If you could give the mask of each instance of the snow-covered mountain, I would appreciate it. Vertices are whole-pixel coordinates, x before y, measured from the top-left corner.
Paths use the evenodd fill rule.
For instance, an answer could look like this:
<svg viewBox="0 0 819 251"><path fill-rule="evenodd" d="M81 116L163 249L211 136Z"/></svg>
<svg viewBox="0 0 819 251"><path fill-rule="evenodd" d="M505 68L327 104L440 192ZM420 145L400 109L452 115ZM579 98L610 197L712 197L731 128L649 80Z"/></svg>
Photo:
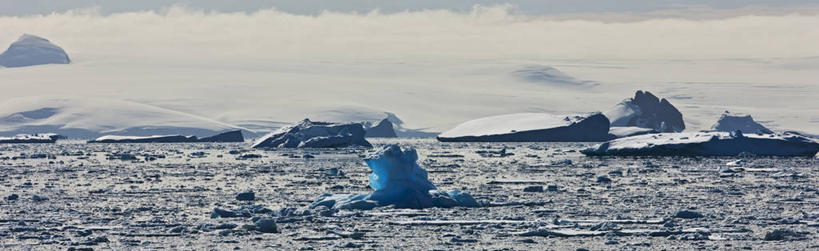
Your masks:
<svg viewBox="0 0 819 251"><path fill-rule="evenodd" d="M20 67L47 64L67 64L71 62L70 58L62 48L52 43L48 40L34 35L24 34L18 40L11 44L9 48L0 55L0 66L9 67Z"/></svg>
<svg viewBox="0 0 819 251"><path fill-rule="evenodd" d="M208 135L230 129L247 129L229 124L191 114L134 102L102 98L71 98L49 97L23 97L9 100L0 104L0 135L13 135L20 132L41 133L55 133L72 138L94 138L106 134L145 136L162 134Z"/></svg>

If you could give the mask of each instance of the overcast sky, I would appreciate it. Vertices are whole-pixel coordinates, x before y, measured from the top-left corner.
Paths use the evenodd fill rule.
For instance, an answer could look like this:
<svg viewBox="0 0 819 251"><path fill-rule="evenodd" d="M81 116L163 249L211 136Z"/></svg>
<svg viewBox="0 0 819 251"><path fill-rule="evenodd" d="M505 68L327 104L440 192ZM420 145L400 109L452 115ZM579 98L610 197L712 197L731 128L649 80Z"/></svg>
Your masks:
<svg viewBox="0 0 819 251"><path fill-rule="evenodd" d="M194 9L223 12L248 11L275 8L281 11L297 14L316 14L325 10L341 12L368 12L375 9L388 13L409 10L442 9L457 11L470 11L475 4L487 5L510 4L517 7L516 10L526 15L597 13L639 13L671 9L692 8L728 9L773 7L778 8L819 4L818 0L645 0L587 0L577 1L555 0L423 0L401 1L363 0L250 0L234 1L212 0L77 0L0 0L0 15L12 16L40 14L47 14L55 12L64 12L72 9L96 7L104 14L133 11L150 10L159 10L168 6L179 5Z"/></svg>

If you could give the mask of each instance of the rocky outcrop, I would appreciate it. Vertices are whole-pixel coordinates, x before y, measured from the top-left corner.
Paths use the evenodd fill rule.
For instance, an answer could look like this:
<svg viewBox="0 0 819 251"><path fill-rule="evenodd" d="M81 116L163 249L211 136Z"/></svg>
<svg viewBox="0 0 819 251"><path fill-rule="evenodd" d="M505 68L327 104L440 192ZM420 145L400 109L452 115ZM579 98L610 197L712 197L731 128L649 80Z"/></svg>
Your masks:
<svg viewBox="0 0 819 251"><path fill-rule="evenodd" d="M660 132L680 132L684 130L685 126L682 114L666 99L660 99L651 93L646 91L637 91L634 97L625 100L616 105L613 109L605 113L606 117L611 121L611 126L616 127L635 127L650 128Z"/></svg>

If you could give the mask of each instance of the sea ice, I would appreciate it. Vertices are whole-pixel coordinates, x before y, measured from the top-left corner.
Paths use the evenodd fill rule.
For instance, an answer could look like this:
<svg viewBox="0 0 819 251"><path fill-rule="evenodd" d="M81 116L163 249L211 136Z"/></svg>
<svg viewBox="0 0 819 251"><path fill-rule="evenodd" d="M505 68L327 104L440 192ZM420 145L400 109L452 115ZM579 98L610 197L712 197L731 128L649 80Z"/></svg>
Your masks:
<svg viewBox="0 0 819 251"><path fill-rule="evenodd" d="M616 105L613 109L605 113L606 117L611 121L611 127L618 127L633 126L645 128L651 128L659 132L680 132L684 130L685 126L682 115L672 104L665 99L659 99L651 93L647 91L637 91L634 97L624 100Z"/></svg>
<svg viewBox="0 0 819 251"><path fill-rule="evenodd" d="M400 208L459 207L477 207L481 205L469 194L455 190L445 193L438 190L428 179L427 172L417 164L418 156L414 148L401 149L398 145L387 145L366 157L365 162L373 172L369 176L370 187L375 190L367 194L325 194L311 204L309 208L315 208L321 206L338 209L356 209L367 210L377 207L391 205Z"/></svg>
<svg viewBox="0 0 819 251"><path fill-rule="evenodd" d="M363 126L359 123L345 123L345 124L325 122L316 122L305 119L297 124L281 128L266 135L260 138L253 144L252 148L320 148L347 147L352 146L373 147L364 137L365 133Z"/></svg>
<svg viewBox="0 0 819 251"><path fill-rule="evenodd" d="M518 113L481 118L465 122L448 131L442 133L437 137L439 141L446 142L564 142L601 141L609 139L609 120L600 113L577 114L571 115L556 115L544 113Z"/></svg>
<svg viewBox="0 0 819 251"><path fill-rule="evenodd" d="M685 156L734 156L743 153L768 156L814 156L819 150L819 143L802 136L785 134L781 135L767 134L743 134L738 131L733 132L699 132L651 134L615 139L580 151L584 154L592 156L674 156L678 155Z"/></svg>
<svg viewBox="0 0 819 251"><path fill-rule="evenodd" d="M745 115L739 114L732 114L727 111L725 111L718 120L711 128L716 131L729 132L739 130L745 133L759 133L770 134L775 133L752 119L750 114Z"/></svg>
<svg viewBox="0 0 819 251"><path fill-rule="evenodd" d="M0 65L7 67L20 67L47 64L66 64L70 63L70 59L64 50L58 46L53 44L49 40L33 35L23 34L16 42L12 43L8 49L0 55Z"/></svg>
<svg viewBox="0 0 819 251"><path fill-rule="evenodd" d="M11 137L0 137L0 143L54 143L62 137L58 135L50 133L43 134L19 134L15 136Z"/></svg>

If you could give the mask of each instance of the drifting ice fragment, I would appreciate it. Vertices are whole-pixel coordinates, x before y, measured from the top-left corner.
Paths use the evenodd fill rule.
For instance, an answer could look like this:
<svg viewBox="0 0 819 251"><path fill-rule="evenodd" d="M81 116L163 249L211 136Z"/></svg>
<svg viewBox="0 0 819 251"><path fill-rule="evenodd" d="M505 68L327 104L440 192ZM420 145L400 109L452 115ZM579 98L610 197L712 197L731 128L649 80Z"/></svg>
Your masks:
<svg viewBox="0 0 819 251"><path fill-rule="evenodd" d="M446 142L566 142L589 141L601 141L609 139L609 120L600 113L596 113L569 115L555 115L544 113L519 113L481 118L465 122L448 131L441 134L437 137L439 141Z"/></svg>
<svg viewBox="0 0 819 251"><path fill-rule="evenodd" d="M439 191L428 179L427 172L417 164L417 153L413 148L403 149L396 145L388 145L375 152L366 158L365 162L373 172L369 177L370 185L375 191L368 194L342 194L338 195L328 194L323 195L310 205L310 209L320 206L338 209L354 209L367 210L377 207L391 205L400 208L456 207L454 206L473 207L480 206L471 195L456 190L446 193Z"/></svg>
<svg viewBox="0 0 819 251"><path fill-rule="evenodd" d="M745 135L738 131L730 132L667 133L643 135L616 139L582 150L583 154L594 156L735 156L741 153L769 156L814 156L819 150L819 143L798 135L751 134Z"/></svg>
<svg viewBox="0 0 819 251"><path fill-rule="evenodd" d="M679 132L684 131L685 127L682 115L672 104L665 99L660 99L649 92L645 91L637 91L634 97L624 100L616 105L613 109L605 113L606 117L611 121L611 126L616 127L633 126L645 128L651 128L660 132Z"/></svg>
<svg viewBox="0 0 819 251"><path fill-rule="evenodd" d="M305 119L299 123L291 126L283 127L260 138L253 144L252 148L321 148L344 147L354 146L373 147L370 143L364 139L365 132L361 123L351 123L341 124L325 122L315 122Z"/></svg>
<svg viewBox="0 0 819 251"><path fill-rule="evenodd" d="M772 131L753 120L753 118L749 115L732 114L727 111L725 111L721 116L719 120L712 126L712 129L717 131L728 132L739 130L745 133L755 133L772 134Z"/></svg>

